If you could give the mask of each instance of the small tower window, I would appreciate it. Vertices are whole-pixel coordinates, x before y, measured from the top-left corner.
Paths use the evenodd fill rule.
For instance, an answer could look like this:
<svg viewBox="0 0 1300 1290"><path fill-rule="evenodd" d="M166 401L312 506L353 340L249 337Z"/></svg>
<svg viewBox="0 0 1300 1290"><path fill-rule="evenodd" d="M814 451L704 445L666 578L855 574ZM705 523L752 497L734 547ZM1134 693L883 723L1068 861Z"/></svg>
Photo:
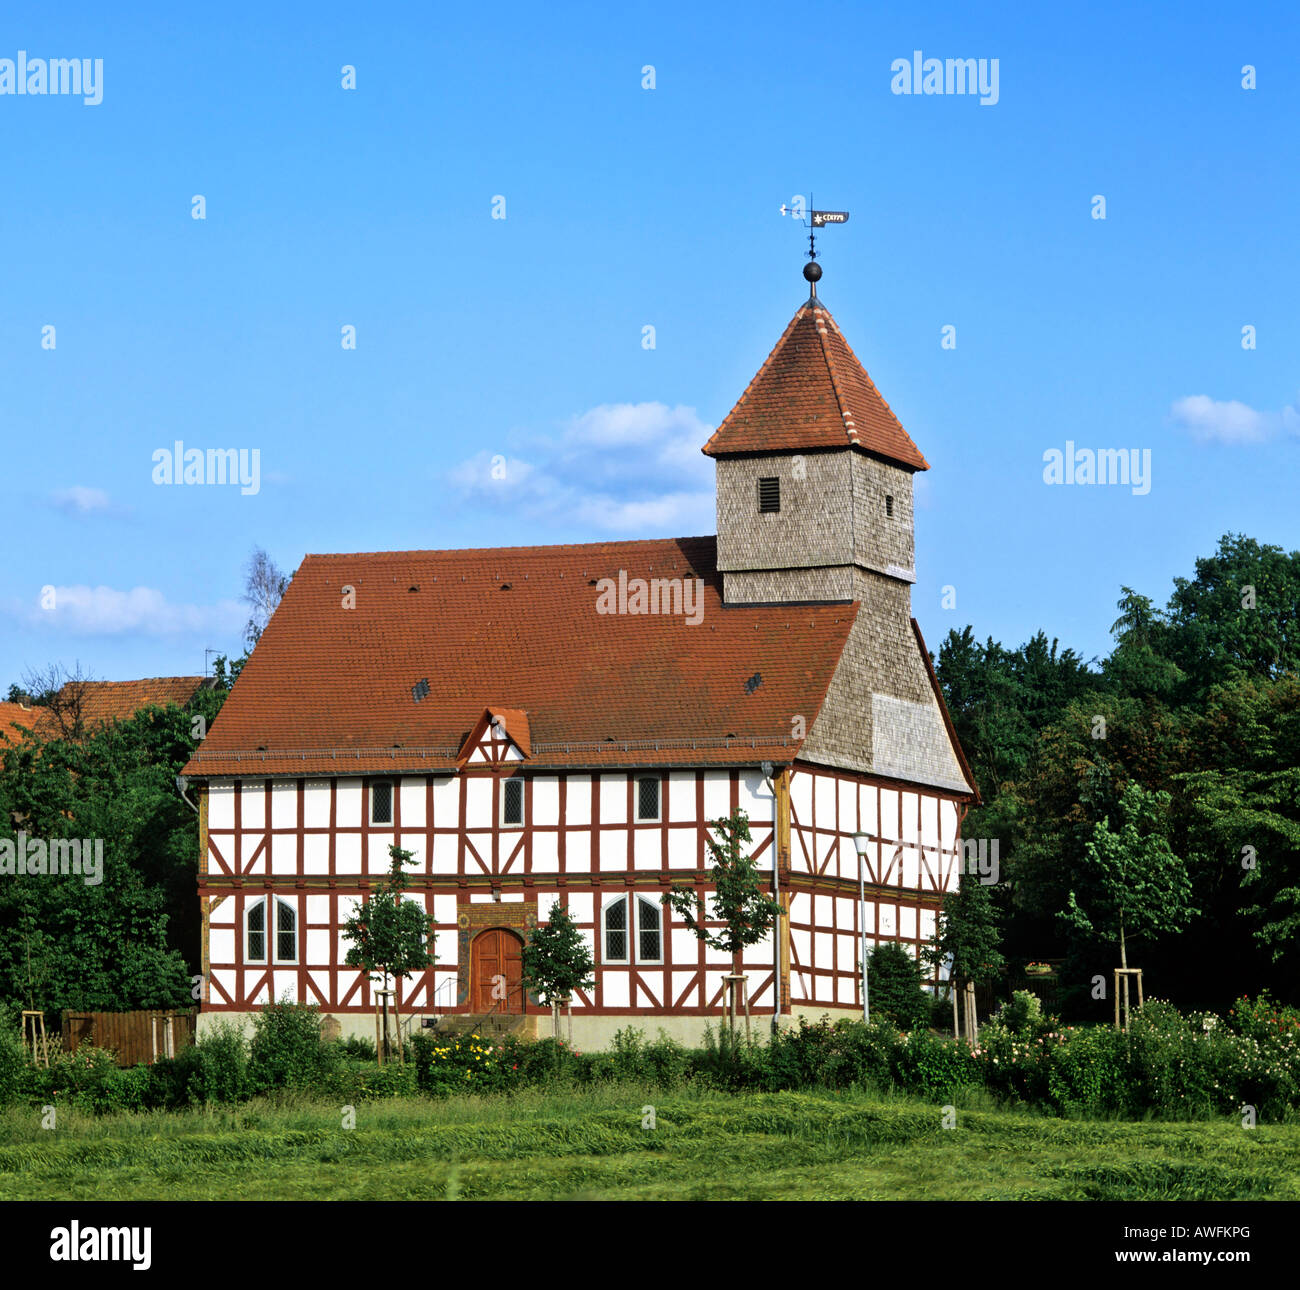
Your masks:
<svg viewBox="0 0 1300 1290"><path fill-rule="evenodd" d="M780 477L761 477L758 481L758 491L759 513L778 513L780 509Z"/></svg>
<svg viewBox="0 0 1300 1290"><path fill-rule="evenodd" d="M885 500L886 517L892 518L894 513L894 500L892 495L886 495Z"/></svg>
<svg viewBox="0 0 1300 1290"><path fill-rule="evenodd" d="M392 806L393 784L389 781L377 781L371 784L371 823L378 825L388 825L393 823Z"/></svg>

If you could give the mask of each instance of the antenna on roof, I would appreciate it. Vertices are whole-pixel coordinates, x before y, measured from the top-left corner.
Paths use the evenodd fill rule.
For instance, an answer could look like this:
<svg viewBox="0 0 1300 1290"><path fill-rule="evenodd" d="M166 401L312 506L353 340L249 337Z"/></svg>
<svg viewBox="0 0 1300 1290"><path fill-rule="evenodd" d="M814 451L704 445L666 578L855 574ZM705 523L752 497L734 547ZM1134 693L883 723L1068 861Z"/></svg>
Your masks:
<svg viewBox="0 0 1300 1290"><path fill-rule="evenodd" d="M811 195L806 208L801 197L794 198L791 206L782 205L779 212L783 215L789 214L809 229L808 263L804 266L803 275L810 285L810 299L816 299L816 284L822 276L822 267L816 263L815 231L829 224L843 224L849 220L849 212L811 209Z"/></svg>

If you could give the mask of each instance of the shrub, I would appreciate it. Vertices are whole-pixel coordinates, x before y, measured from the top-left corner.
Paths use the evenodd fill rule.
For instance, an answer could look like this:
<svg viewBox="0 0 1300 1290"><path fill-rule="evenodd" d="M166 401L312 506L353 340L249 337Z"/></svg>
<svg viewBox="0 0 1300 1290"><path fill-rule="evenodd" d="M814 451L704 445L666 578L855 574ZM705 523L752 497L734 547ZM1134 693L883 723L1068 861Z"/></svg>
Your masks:
<svg viewBox="0 0 1300 1290"><path fill-rule="evenodd" d="M318 1007L284 1002L265 1005L257 1015L249 1052L248 1075L251 1090L257 1092L281 1088L309 1088L327 1074L334 1055L321 1039L321 1019Z"/></svg>
<svg viewBox="0 0 1300 1290"><path fill-rule="evenodd" d="M401 1064L391 1062L381 1067L372 1060L344 1058L324 1081L323 1090L345 1102L413 1096L420 1092L418 1071L415 1062Z"/></svg>
<svg viewBox="0 0 1300 1290"><path fill-rule="evenodd" d="M909 1031L928 1025L930 1013L930 997L922 987L920 967L910 953L900 944L887 942L878 946L870 956L868 968L868 984L871 1013L890 1019L900 1030Z"/></svg>
<svg viewBox="0 0 1300 1290"><path fill-rule="evenodd" d="M1011 1034L1021 1038L1035 1039L1058 1028L1055 1019L1044 1016L1038 996L1029 990L1015 990L1010 1001L1002 1004L996 1015Z"/></svg>
<svg viewBox="0 0 1300 1290"><path fill-rule="evenodd" d="M375 1042L361 1037L349 1037L336 1041L339 1053L344 1057L350 1060L368 1061L372 1063L377 1063L377 1052ZM418 1033L413 1042L421 1037Z"/></svg>
<svg viewBox="0 0 1300 1290"><path fill-rule="evenodd" d="M499 1045L476 1034L466 1036L444 1037L417 1035L412 1041L416 1084L422 1090L435 1093L494 1091L512 1087L518 1083L517 1058L513 1053L513 1046Z"/></svg>
<svg viewBox="0 0 1300 1290"><path fill-rule="evenodd" d="M0 1107L18 1100L22 1091L27 1064L27 1058L18 1029L6 1023L0 1025Z"/></svg>

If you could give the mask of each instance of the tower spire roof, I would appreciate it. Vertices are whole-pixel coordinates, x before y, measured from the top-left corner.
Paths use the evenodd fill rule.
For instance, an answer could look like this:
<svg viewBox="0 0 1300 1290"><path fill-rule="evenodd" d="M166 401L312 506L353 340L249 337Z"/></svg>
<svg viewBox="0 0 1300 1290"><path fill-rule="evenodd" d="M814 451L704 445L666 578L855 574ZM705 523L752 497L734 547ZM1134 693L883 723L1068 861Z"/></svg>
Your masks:
<svg viewBox="0 0 1300 1290"><path fill-rule="evenodd" d="M874 384L821 299L812 295L797 311L747 389L701 450L707 455L717 457L740 454L844 448L857 448L913 470L928 470L928 464Z"/></svg>

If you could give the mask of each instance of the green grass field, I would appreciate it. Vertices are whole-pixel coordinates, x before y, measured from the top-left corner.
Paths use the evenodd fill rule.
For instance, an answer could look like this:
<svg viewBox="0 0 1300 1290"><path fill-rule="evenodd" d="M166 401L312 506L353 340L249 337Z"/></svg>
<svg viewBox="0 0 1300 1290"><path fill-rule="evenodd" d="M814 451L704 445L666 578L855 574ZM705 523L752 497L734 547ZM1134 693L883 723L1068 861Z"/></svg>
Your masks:
<svg viewBox="0 0 1300 1290"><path fill-rule="evenodd" d="M1300 1124L1242 1129L1238 1123L1135 1123L1056 1120L989 1109L958 1111L956 1128L942 1129L940 1106L851 1092L730 1096L722 1093L653 1093L636 1086L610 1086L590 1091L358 1104L355 1130L342 1129L340 1107L318 1103L253 1103L238 1109L92 1117L62 1111L56 1130L43 1130L36 1111L11 1109L0 1116L0 1199L595 1199L666 1200L731 1199L1300 1199ZM656 1128L642 1129L643 1106L654 1104Z"/></svg>

